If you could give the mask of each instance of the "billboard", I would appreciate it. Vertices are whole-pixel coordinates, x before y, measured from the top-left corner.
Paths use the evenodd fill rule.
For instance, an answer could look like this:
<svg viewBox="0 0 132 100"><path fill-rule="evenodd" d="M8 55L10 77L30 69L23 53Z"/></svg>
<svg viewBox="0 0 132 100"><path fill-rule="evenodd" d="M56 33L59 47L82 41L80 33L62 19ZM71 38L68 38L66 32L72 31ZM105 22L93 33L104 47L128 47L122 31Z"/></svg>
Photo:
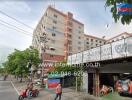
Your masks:
<svg viewBox="0 0 132 100"><path fill-rule="evenodd" d="M107 44L102 46L101 47L101 60L113 59L112 58L112 49L111 44Z"/></svg>
<svg viewBox="0 0 132 100"><path fill-rule="evenodd" d="M88 50L84 51L80 53L78 53L68 57L68 64L78 64L84 62L82 63L91 62L103 60L107 60L116 58L120 58L128 56L132 56L132 37L128 37L130 38L123 39L115 42L110 43L112 44L107 44L100 47L98 47Z"/></svg>
<svg viewBox="0 0 132 100"><path fill-rule="evenodd" d="M126 51L125 53L126 47L124 40L124 39L121 40L117 41L112 43L112 58L119 58L127 56L126 55Z"/></svg>
<svg viewBox="0 0 132 100"><path fill-rule="evenodd" d="M83 63L88 62L89 50L85 51L83 53Z"/></svg>
<svg viewBox="0 0 132 100"><path fill-rule="evenodd" d="M72 63L72 56L68 56L67 63L69 65L73 64Z"/></svg>
<svg viewBox="0 0 132 100"><path fill-rule="evenodd" d="M83 55L83 52L79 52L81 53L77 53L76 56L76 64L78 64L82 63L83 59L82 61L83 57L82 59Z"/></svg>
<svg viewBox="0 0 132 100"><path fill-rule="evenodd" d="M73 54L72 57L72 64L76 64L76 54Z"/></svg>
<svg viewBox="0 0 132 100"><path fill-rule="evenodd" d="M128 56L132 56L132 37L127 38L125 39L126 49L126 55Z"/></svg>
<svg viewBox="0 0 132 100"><path fill-rule="evenodd" d="M95 47L97 48L90 49L89 52L88 58L88 62L97 61L101 60L100 59L100 47Z"/></svg>

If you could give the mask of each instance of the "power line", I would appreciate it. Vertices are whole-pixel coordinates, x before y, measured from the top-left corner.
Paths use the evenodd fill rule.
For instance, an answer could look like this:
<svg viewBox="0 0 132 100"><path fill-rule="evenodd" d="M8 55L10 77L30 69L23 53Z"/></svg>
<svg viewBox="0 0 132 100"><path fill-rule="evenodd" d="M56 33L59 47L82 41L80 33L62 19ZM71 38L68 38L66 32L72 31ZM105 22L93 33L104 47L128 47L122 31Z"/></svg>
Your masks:
<svg viewBox="0 0 132 100"><path fill-rule="evenodd" d="M6 27L7 28L12 29L19 32L32 37L31 35L26 33L14 28L10 27L9 26L2 23L0 23L0 25L2 25Z"/></svg>
<svg viewBox="0 0 132 100"><path fill-rule="evenodd" d="M1 22L7 24L9 26L15 27L16 28L26 33L28 33L33 34L20 28L14 25L8 23L0 19Z"/></svg>
<svg viewBox="0 0 132 100"><path fill-rule="evenodd" d="M12 19L21 24L22 24L27 27L31 29L35 29L30 26L20 21L13 17L12 17L0 10L0 13Z"/></svg>

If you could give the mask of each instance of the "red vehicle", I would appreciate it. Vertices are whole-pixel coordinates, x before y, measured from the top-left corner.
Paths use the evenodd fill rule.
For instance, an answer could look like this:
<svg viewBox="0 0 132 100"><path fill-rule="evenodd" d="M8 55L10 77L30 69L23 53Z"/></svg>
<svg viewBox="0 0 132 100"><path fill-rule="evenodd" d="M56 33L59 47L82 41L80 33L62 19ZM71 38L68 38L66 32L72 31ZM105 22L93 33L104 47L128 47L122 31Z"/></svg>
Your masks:
<svg viewBox="0 0 132 100"><path fill-rule="evenodd" d="M23 91L22 91L19 96L18 99L19 100L23 100L24 98L28 98L37 97L39 93L38 89L37 89L30 91L27 89Z"/></svg>
<svg viewBox="0 0 132 100"><path fill-rule="evenodd" d="M109 86L103 85L100 91L100 96L103 96L109 94L107 93L112 93L113 92L113 88Z"/></svg>

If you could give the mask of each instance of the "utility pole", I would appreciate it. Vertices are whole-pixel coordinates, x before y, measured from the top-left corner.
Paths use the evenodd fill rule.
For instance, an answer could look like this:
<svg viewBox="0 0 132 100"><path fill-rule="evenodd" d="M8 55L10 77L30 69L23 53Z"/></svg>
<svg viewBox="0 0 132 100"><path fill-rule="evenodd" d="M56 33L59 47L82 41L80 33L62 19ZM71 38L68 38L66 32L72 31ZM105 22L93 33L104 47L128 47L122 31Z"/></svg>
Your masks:
<svg viewBox="0 0 132 100"><path fill-rule="evenodd" d="M48 49L47 45L46 47L46 43L47 43L49 39L47 38L47 34L43 34L43 36L40 36L40 51L42 63L42 67L41 65L42 69L42 81L41 86L43 86L44 72L43 73L44 69L44 65L43 67L44 61L44 54L47 48Z"/></svg>

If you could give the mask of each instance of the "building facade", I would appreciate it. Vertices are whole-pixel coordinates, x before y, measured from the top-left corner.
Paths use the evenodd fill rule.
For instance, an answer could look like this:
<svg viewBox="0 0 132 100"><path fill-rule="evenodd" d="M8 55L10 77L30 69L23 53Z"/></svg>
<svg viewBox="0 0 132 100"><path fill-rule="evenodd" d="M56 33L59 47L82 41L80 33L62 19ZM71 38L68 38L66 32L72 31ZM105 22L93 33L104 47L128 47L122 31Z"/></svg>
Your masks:
<svg viewBox="0 0 132 100"><path fill-rule="evenodd" d="M86 50L94 48L98 46L104 45L106 42L106 40L102 38L100 38L93 36L84 34L84 49Z"/></svg>
<svg viewBox="0 0 132 100"><path fill-rule="evenodd" d="M132 36L132 34L130 33L125 32L123 33L122 33L111 38L107 40L107 43L109 43L117 41L128 37Z"/></svg>
<svg viewBox="0 0 132 100"><path fill-rule="evenodd" d="M40 52L42 55L43 61L62 61L67 58L67 56L78 52L84 50L83 33L84 35L84 24L83 24L75 19L73 18L73 14L69 12L68 13L64 13L56 9L51 6L48 6L48 7L41 19L38 23L37 27L36 28L33 33L33 38L32 43L33 47L37 48Z"/></svg>

